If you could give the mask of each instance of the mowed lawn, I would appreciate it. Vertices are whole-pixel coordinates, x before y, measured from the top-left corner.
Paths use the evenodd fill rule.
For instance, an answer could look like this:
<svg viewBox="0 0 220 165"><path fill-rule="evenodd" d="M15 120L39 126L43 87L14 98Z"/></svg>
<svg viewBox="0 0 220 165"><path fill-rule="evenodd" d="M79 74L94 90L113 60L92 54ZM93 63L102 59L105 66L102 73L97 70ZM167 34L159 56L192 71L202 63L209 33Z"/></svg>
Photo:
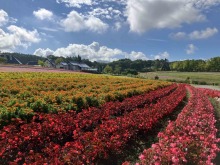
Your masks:
<svg viewBox="0 0 220 165"><path fill-rule="evenodd" d="M159 76L159 79L164 80L168 80L174 79L178 81L179 80L186 80L188 76L192 82L193 81L206 82L208 84L212 84L214 83L220 85L220 72L181 72L163 71L159 71L161 72L156 72L140 73L140 76L142 76L149 79L154 79L154 78L156 75Z"/></svg>

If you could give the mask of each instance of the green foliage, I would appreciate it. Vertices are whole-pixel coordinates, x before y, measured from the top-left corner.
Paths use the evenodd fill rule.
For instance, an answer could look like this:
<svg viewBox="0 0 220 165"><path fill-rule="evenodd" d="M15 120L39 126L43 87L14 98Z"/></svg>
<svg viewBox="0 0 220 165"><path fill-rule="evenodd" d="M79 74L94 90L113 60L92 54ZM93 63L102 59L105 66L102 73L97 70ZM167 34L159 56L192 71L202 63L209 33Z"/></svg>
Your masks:
<svg viewBox="0 0 220 165"><path fill-rule="evenodd" d="M48 112L48 107L46 103L41 100L37 100L36 102L30 104L30 108L33 109L34 112L41 112L48 113L49 111Z"/></svg>
<svg viewBox="0 0 220 165"><path fill-rule="evenodd" d="M114 69L114 74L121 74L121 72L122 68L118 65L116 65Z"/></svg>
<svg viewBox="0 0 220 165"><path fill-rule="evenodd" d="M138 75L138 74L137 70L133 69L132 69L128 68L130 69L125 69L124 72L121 73L124 75Z"/></svg>
<svg viewBox="0 0 220 165"><path fill-rule="evenodd" d="M38 60L38 65L43 66L41 67L45 66L45 65L44 61L40 60Z"/></svg>
<svg viewBox="0 0 220 165"><path fill-rule="evenodd" d="M60 57L56 59L55 62L56 65L61 64L59 63L64 62L64 58Z"/></svg>
<svg viewBox="0 0 220 165"><path fill-rule="evenodd" d="M53 62L54 60L57 65L61 62L68 62L72 61L75 62L84 63L93 68L97 68L99 73L107 73L122 74L127 74L129 71L134 70L138 72L142 72L163 71L168 71L173 70L171 71L199 72L203 72L207 71L212 72L220 72L220 57L215 57L208 60L207 61L203 60L190 60L180 61L170 62L166 59L147 60L143 60L139 59L133 61L129 59L122 59L108 63L98 62L97 61L91 62L90 59L82 59L81 55L70 57L58 57L53 55L49 55L47 58L51 59ZM16 53L1 53L4 54L9 54L13 56L23 63L23 64L27 64L27 62L32 61L38 61L38 65L44 66L43 62L46 58L41 57L33 55ZM5 63L5 59L1 58L0 59L0 63ZM107 66L108 70L104 70ZM112 68L110 70L109 67L110 67ZM128 74L132 74L133 73L128 73Z"/></svg>
<svg viewBox="0 0 220 165"><path fill-rule="evenodd" d="M211 58L211 59L207 61L207 70L210 71L219 72L220 70L220 57L213 57L215 58Z"/></svg>
<svg viewBox="0 0 220 165"><path fill-rule="evenodd" d="M215 57L208 60L209 61L199 60L192 60L178 61L170 63L170 66L171 70L175 71L179 71L194 72L203 72L207 71L218 72L220 71L220 57Z"/></svg>
<svg viewBox="0 0 220 165"><path fill-rule="evenodd" d="M3 64L7 62L7 60L5 58L1 57L0 58L0 64Z"/></svg>
<svg viewBox="0 0 220 165"><path fill-rule="evenodd" d="M105 71L103 72L109 74L113 72L113 70L111 66L107 65L106 66L103 71Z"/></svg>
<svg viewBox="0 0 220 165"><path fill-rule="evenodd" d="M45 58L43 57L38 56L29 54L15 53L17 52L13 53L1 53L4 55L11 55L18 59L22 64L26 64L31 61L45 60Z"/></svg>

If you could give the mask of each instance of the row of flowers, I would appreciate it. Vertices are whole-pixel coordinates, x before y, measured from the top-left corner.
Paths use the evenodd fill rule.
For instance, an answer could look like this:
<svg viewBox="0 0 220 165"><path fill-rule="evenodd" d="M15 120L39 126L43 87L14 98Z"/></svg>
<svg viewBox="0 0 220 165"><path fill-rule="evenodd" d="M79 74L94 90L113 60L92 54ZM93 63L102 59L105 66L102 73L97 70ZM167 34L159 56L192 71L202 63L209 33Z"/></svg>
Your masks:
<svg viewBox="0 0 220 165"><path fill-rule="evenodd" d="M68 163L70 162L74 164L92 164L100 159L104 159L108 158L109 153L121 153L128 142L130 140L133 138L141 131L146 133L152 129L164 116L168 115L174 111L177 106L181 103L186 96L186 91L184 86L180 85L173 93L160 99L154 104L148 105L143 108L138 108L129 113L115 119L110 119L104 122L96 128L91 132L87 132L85 133L77 129L74 133L75 142L66 143L64 147L62 148L61 153L57 153L51 157L50 161L54 162L55 161L53 157L58 157L61 161L61 162Z"/></svg>
<svg viewBox="0 0 220 165"><path fill-rule="evenodd" d="M155 102L163 97L168 95L174 91L177 87L176 83L171 85L164 88L149 92L149 93L131 97L132 98L127 98L125 99L121 102L118 101L114 102L108 102L103 105L104 106L98 107L91 107L82 111L82 112L77 114L77 118L74 122L76 125L77 129L79 129L82 131L92 131L97 125L102 123L107 120L117 117L122 116L125 114L129 113L134 110L138 108L143 108Z"/></svg>
<svg viewBox="0 0 220 165"><path fill-rule="evenodd" d="M84 108L92 106L98 107L109 101L121 101L128 97L141 94L170 85L170 83L166 82L157 81L140 79L124 78L85 74L58 73L25 73L21 74L15 73L0 73L0 123L2 124L7 120L11 120L11 118L31 118L36 112L51 113L55 113L63 111L65 112L69 110L75 110L79 112Z"/></svg>
<svg viewBox="0 0 220 165"><path fill-rule="evenodd" d="M208 98L202 91L208 91L206 90L198 90L192 87L188 87L191 96L186 106L178 116L175 122L170 122L166 129L158 134L159 142L152 145L152 147L143 151L143 152L139 157L139 161L136 165L143 165L147 164L150 165L171 164L175 165L186 164L211 165L213 160L216 156L216 153L220 151L217 144L220 140L216 138L217 129L215 128L215 124L214 109L210 102ZM126 162L125 161L123 165L128 165L132 163Z"/></svg>
<svg viewBox="0 0 220 165"><path fill-rule="evenodd" d="M130 118L136 114L137 118L136 124L141 119L143 123L144 118L140 118L144 107L149 107L149 110L156 111L156 105L160 103L162 100L166 101L167 99L179 94L181 90L176 84L174 84L167 87L145 94L128 98L121 102L111 102L105 104L99 108L88 108L77 114L74 110L66 113L54 114L39 114L34 116L31 123L25 123L25 121L17 119L13 121L10 125L4 127L0 132L0 164L6 164L11 161L19 163L24 162L38 162L36 161L48 162L50 158L52 161L56 161L54 155L59 152L59 157L64 162L68 161L68 155L73 156L71 154L72 150L65 155L68 149L69 144L82 141L80 139L96 132L100 129L101 132L111 134L104 129L118 129L116 133L122 131L129 131L117 126L121 120L125 122L129 119L127 122L131 124ZM107 146L108 140L115 142L121 140L113 137L117 135L113 135L110 139L105 140ZM153 103L159 99L160 101L154 105ZM147 111L145 116L148 116ZM61 151L62 146L66 146L62 149ZM135 114L131 112L136 111ZM98 136L101 136L100 132ZM89 142L88 138L86 142ZM101 144L105 146L105 143ZM94 141L90 142L94 143Z"/></svg>
<svg viewBox="0 0 220 165"><path fill-rule="evenodd" d="M210 97L215 98L216 97L220 98L220 91L219 90L215 90L203 88L198 88L198 90Z"/></svg>

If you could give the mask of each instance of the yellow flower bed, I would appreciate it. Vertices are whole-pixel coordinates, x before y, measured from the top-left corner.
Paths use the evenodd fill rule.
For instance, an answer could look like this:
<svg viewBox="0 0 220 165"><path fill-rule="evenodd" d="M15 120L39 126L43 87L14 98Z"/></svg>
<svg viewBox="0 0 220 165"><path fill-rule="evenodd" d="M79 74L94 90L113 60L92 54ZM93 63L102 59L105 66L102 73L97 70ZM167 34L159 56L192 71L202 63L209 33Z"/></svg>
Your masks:
<svg viewBox="0 0 220 165"><path fill-rule="evenodd" d="M75 110L80 111L84 108L92 106L99 106L109 101L123 100L125 98L144 93L163 87L170 85L168 82L149 80L130 78L99 75L74 73L0 73L0 120L10 119L14 117L25 118L33 116L35 112L54 113L61 111Z"/></svg>

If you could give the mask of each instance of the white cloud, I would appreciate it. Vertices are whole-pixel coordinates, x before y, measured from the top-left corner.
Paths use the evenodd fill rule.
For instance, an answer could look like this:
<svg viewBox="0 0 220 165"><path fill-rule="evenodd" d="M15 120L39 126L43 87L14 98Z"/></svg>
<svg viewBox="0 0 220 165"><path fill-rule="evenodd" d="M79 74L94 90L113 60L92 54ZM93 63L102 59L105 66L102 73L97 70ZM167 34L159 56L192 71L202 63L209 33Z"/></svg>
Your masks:
<svg viewBox="0 0 220 165"><path fill-rule="evenodd" d="M40 9L36 11L33 11L34 16L39 19L42 20L51 20L53 16L53 12L50 11L43 8Z"/></svg>
<svg viewBox="0 0 220 165"><path fill-rule="evenodd" d="M48 51L50 55L53 52L53 55L57 56L61 56L65 57L74 56L80 55L82 58L91 60L92 61L112 61L117 60L123 58L129 58L132 60L141 59L146 60L148 59L146 55L145 54L141 52L137 52L133 51L130 53L128 53L116 48L116 49L109 48L105 46L99 46L101 45L97 42L94 42L89 45L79 44L70 44L69 46L61 48L56 49L58 50L52 51L53 50L47 49L38 49L33 53L40 56L45 56L49 54L47 53Z"/></svg>
<svg viewBox="0 0 220 165"><path fill-rule="evenodd" d="M83 4L84 5L92 5L92 0L56 0L57 3L65 3L67 7L74 7L81 8Z"/></svg>
<svg viewBox="0 0 220 165"><path fill-rule="evenodd" d="M99 7L97 8L96 8L89 12L89 15L95 16L99 16L97 17L105 15L109 15L109 10L108 9L104 9Z"/></svg>
<svg viewBox="0 0 220 165"><path fill-rule="evenodd" d="M206 39L213 36L218 33L218 29L216 28L207 28L204 30L199 31L197 30L192 32L188 34L184 32L179 32L170 34L170 37L173 39L180 40L184 39L197 40L202 39Z"/></svg>
<svg viewBox="0 0 220 165"><path fill-rule="evenodd" d="M213 6L215 6L219 4L220 2L220 0L188 0L188 4L189 3L195 6L196 8L201 9L207 9Z"/></svg>
<svg viewBox="0 0 220 165"><path fill-rule="evenodd" d="M65 30L65 31L70 32L75 32L80 31L85 29L85 22L83 16L81 16L78 12L74 11L71 11L67 16L67 18L62 20L61 22L61 26L63 26Z"/></svg>
<svg viewBox="0 0 220 165"><path fill-rule="evenodd" d="M40 27L38 28L45 31L56 32L58 31L58 29L45 27Z"/></svg>
<svg viewBox="0 0 220 165"><path fill-rule="evenodd" d="M129 54L125 54L127 55L125 57L130 59L133 60L141 59L144 60L149 60L149 58L147 58L147 57L144 53L140 52L137 52L133 51Z"/></svg>
<svg viewBox="0 0 220 165"><path fill-rule="evenodd" d="M187 39L188 36L187 35L185 32L176 32L178 33L174 33L170 34L170 37L173 39L178 40Z"/></svg>
<svg viewBox="0 0 220 165"><path fill-rule="evenodd" d="M37 30L29 31L28 30L21 27L15 26L16 25L12 25L8 27L7 28L8 32L6 32L1 29L0 30L0 49L9 50L9 51L14 49L19 46L21 46L25 48L29 47L32 43L35 43L40 42L41 38L40 40L39 34Z"/></svg>
<svg viewBox="0 0 220 165"><path fill-rule="evenodd" d="M116 22L114 25L114 29L117 31L121 29L122 25L122 23L120 22Z"/></svg>
<svg viewBox="0 0 220 165"><path fill-rule="evenodd" d="M123 52L121 50L117 49L112 49L105 46L100 46L99 43L95 42L93 42L93 43L89 45L77 44L71 44L65 48L61 48L57 49L54 53L54 55L58 56L62 56L66 57L71 56L75 56L80 55L82 58L89 59L92 61L112 61L117 59L117 55L123 54Z"/></svg>
<svg viewBox="0 0 220 165"><path fill-rule="evenodd" d="M91 16L85 17L87 16L82 15L75 11L71 11L67 16L68 17L62 20L61 21L61 25L64 29L65 31L70 32L77 32L83 30L89 30L94 32L101 33L107 30L108 26L108 25L98 18L94 17L95 16Z"/></svg>
<svg viewBox="0 0 220 165"><path fill-rule="evenodd" d="M99 33L101 33L107 30L108 26L108 25L103 22L98 18L94 17L89 17L88 20L85 21L85 24L87 28L91 31Z"/></svg>
<svg viewBox="0 0 220 165"><path fill-rule="evenodd" d="M88 12L89 14L90 15L103 18L109 19L113 19L113 18L117 20L122 16L122 12L118 10L111 7L103 8L98 7L98 8L93 9L92 11Z"/></svg>
<svg viewBox="0 0 220 165"><path fill-rule="evenodd" d="M46 56L50 55L54 54L54 51L48 48L47 49L43 49L39 48L40 49L35 50L34 55L42 56L43 57L48 57Z"/></svg>
<svg viewBox="0 0 220 165"><path fill-rule="evenodd" d="M127 1L128 0L93 0L95 4L99 4L100 2L105 3L112 2L116 3L120 5L126 5Z"/></svg>
<svg viewBox="0 0 220 165"><path fill-rule="evenodd" d="M134 32L141 33L148 31L152 29L175 28L180 27L185 23L190 24L196 22L204 21L206 19L205 15L202 14L200 10L194 7L189 1L181 0L128 0L126 9L127 19L128 22L130 26L130 30Z"/></svg>
<svg viewBox="0 0 220 165"><path fill-rule="evenodd" d="M188 54L194 54L197 49L198 49L195 45L191 44L190 43L187 47L186 52Z"/></svg>
<svg viewBox="0 0 220 165"><path fill-rule="evenodd" d="M207 28L207 29L199 31L193 31L193 32L189 34L189 38L193 40L201 39L205 39L211 37L216 34L218 33L218 29L216 28Z"/></svg>
<svg viewBox="0 0 220 165"><path fill-rule="evenodd" d="M165 51L165 52L157 54L158 55L153 55L154 57L154 59L166 59L164 58L168 59L170 57L169 53Z"/></svg>
<svg viewBox="0 0 220 165"><path fill-rule="evenodd" d="M5 11L1 9L0 12L0 26L5 25L7 22L8 24L9 19L8 15Z"/></svg>

